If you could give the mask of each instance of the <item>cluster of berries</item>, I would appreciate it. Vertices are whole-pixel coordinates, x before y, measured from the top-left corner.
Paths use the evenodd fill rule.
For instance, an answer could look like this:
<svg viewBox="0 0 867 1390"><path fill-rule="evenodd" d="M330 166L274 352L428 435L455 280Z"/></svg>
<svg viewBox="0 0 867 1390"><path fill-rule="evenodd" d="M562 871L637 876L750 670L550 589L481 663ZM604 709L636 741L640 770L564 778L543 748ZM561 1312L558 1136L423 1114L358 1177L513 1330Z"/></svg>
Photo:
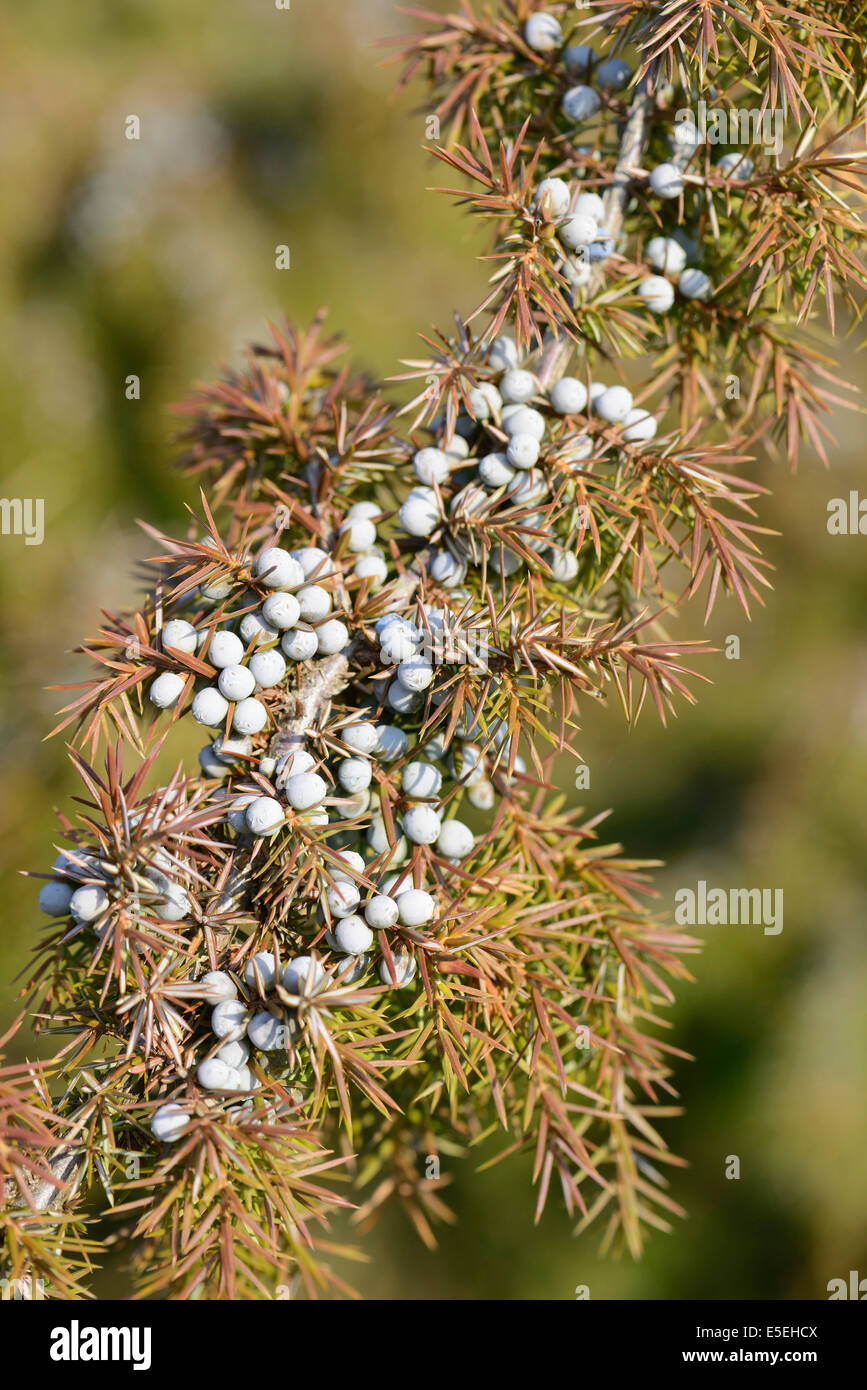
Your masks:
<svg viewBox="0 0 867 1390"><path fill-rule="evenodd" d="M135 915L148 915L171 923L180 922L188 916L191 904L187 891L178 880L179 866L169 854L157 848L146 861L129 868L123 875L109 859L84 851L60 852L52 866L52 876L43 883L38 896L38 908L53 918L69 917L76 927L90 927L99 937L103 936L119 903Z"/></svg>
<svg viewBox="0 0 867 1390"><path fill-rule="evenodd" d="M416 451L412 464L420 485L411 490L399 512L400 525L412 539L433 546L426 563L432 577L458 601L468 595L463 587L469 569L488 565L508 576L517 573L529 560L507 545L485 544L482 537L495 523L519 529L529 550L537 552L555 583L570 583L579 569L569 508L569 476L598 449L592 426L617 426L622 443L639 445L654 438L658 425L652 414L634 405L630 391L623 386L565 376L545 392L533 372L522 366L514 339L503 334L492 343L486 363L493 375L468 393L469 413L459 416L455 434L446 439L441 418L431 427L439 442ZM414 656L413 642L404 629L392 628L401 637L394 648L398 676L388 691L388 701L402 711L416 708L434 673L426 661ZM442 612L431 611L430 622L442 625Z"/></svg>
<svg viewBox="0 0 867 1390"><path fill-rule="evenodd" d="M160 631L162 651L194 654L206 661L218 672L216 684L201 684L192 701L192 718L210 729L225 726L231 705L231 730L242 738L259 734L268 724L268 709L257 693L276 688L286 681L290 663L341 652L350 639L345 621L333 615L333 594L323 581L334 573L333 559L322 549L310 546L291 551L274 546L264 549L254 565L253 578L268 594L259 607L258 594L252 593L242 602L236 631L230 626L198 628L182 618L171 618ZM379 553L369 553L377 534L370 518L349 515L340 530L349 532L348 548L364 545L365 549L355 564L375 559L378 569L385 566ZM181 672L164 671L151 682L149 700L161 710L176 706L188 682Z"/></svg>
<svg viewBox="0 0 867 1390"><path fill-rule="evenodd" d="M632 79L632 68L618 56L601 61L592 46L566 42L558 17L543 10L530 15L524 26L524 40L531 49L542 55L557 54L569 74L583 80L567 90L562 99L562 112L570 124L578 126L593 118L601 108L601 94L622 91ZM541 214L556 225L556 236L565 254L560 268L577 290L588 284L593 264L604 262L614 251L614 241L606 232L603 203L595 193L582 192L574 203L572 192L561 178L544 178L538 189L537 208ZM667 314L674 304L675 289L687 300L707 300L714 294L711 279L702 269L688 263L698 257L697 246L681 229L668 236L654 236L646 248L647 259L657 273L644 278L637 290L646 307L655 314ZM651 194L665 201L679 200L685 189L684 165L702 142L701 134L693 121L678 121L669 138L673 159L654 166L648 174ZM714 167L730 182L744 182L753 176L754 162L744 151L723 152Z"/></svg>

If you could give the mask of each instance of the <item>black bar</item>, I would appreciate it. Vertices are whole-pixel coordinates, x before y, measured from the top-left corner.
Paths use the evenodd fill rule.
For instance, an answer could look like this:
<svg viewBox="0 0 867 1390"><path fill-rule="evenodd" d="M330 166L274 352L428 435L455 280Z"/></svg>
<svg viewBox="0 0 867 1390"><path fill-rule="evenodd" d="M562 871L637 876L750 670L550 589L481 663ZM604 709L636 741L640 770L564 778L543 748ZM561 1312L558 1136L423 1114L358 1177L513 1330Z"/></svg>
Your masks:
<svg viewBox="0 0 867 1390"><path fill-rule="evenodd" d="M846 1299L817 1302L531 1302L522 1303L520 1313L496 1303L440 1304L424 1312L418 1304L320 1303L282 1298L230 1310L222 1302L62 1302L5 1298L0 1303L0 1320L7 1367L16 1347L25 1349L29 1373L47 1384L60 1383L75 1361L89 1374L107 1368L113 1376L140 1367L138 1375L193 1370L197 1376L239 1370L277 1374L299 1369L297 1357L321 1359L330 1381L342 1359L356 1367L362 1346L373 1352L380 1369L401 1367L401 1378L416 1377L419 1367L439 1365L450 1383L484 1371L487 1384L499 1358L511 1380L521 1362L537 1377L546 1372L578 1385L593 1370L667 1375L677 1367L688 1377L711 1369L733 1372L760 1367L768 1371L806 1369L823 1375L859 1365L866 1322L859 1300ZM563 1370L555 1373L551 1361L562 1363Z"/></svg>

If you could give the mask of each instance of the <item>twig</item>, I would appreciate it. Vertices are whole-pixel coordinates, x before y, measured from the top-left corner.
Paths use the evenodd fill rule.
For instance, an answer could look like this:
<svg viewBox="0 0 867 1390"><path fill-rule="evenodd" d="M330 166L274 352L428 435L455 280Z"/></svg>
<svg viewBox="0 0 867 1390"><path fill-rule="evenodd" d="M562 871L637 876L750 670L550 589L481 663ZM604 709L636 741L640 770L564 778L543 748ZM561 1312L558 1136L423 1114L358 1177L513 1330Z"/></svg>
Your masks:
<svg viewBox="0 0 867 1390"><path fill-rule="evenodd" d="M330 704L346 687L350 678L350 658L353 648L351 643L344 651L324 658L307 666L298 665L298 685L288 696L269 750L272 757L279 758L301 747L307 732L318 727Z"/></svg>
<svg viewBox="0 0 867 1390"><path fill-rule="evenodd" d="M64 1148L56 1153L49 1161L48 1166L57 1182L42 1179L30 1190L29 1201L22 1200L21 1205L27 1205L38 1211L47 1211L58 1203L62 1204L67 1198L69 1185L73 1182L81 1156L76 1152Z"/></svg>
<svg viewBox="0 0 867 1390"><path fill-rule="evenodd" d="M621 227L629 196L629 187L635 168L640 164L647 135L647 120L653 101L645 76L637 84L620 142L617 159L610 184L602 198L605 210L604 224L607 235L616 239ZM548 331L536 373L543 389L548 390L566 373L575 345L573 341L564 335ZM592 289L598 288L603 282L601 267L593 272L590 283Z"/></svg>

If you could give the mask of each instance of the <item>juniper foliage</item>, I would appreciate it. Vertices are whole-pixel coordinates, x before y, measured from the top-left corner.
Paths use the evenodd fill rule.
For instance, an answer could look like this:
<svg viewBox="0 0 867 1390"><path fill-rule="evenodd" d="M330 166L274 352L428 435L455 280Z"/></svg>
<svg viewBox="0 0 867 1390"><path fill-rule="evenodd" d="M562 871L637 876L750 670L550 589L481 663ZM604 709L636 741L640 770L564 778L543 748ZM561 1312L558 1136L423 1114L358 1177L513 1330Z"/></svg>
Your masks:
<svg viewBox="0 0 867 1390"><path fill-rule="evenodd" d="M269 340L187 405L182 468L199 488L182 536L158 535L140 608L104 618L82 649L94 670L61 712L82 792L61 819L43 932L25 990L26 1016L58 1046L51 1062L7 1066L0 1075L0 1214L9 1277L44 1279L50 1297L81 1297L101 1250L87 1232L108 1207L140 1296L259 1298L285 1285L314 1297L350 1291L328 1219L345 1208L362 1232L388 1204L400 1204L427 1245L447 1219L447 1166L497 1135L499 1158L532 1151L537 1216L555 1187L579 1229L598 1221L605 1245L640 1253L648 1228L667 1230L679 1208L665 1172L677 1164L660 1129L676 1107L665 1013L696 944L650 911L650 864L627 858L551 785L556 754L575 756L580 699L613 697L633 721L649 699L662 719L690 694L704 642L668 635L681 601L702 592L705 611L729 594L747 611L769 586L754 460L757 446L795 462L804 441L823 458L831 444L827 416L847 399L827 344L839 318L858 322L865 278L859 255L865 87L862 4L766 1L760 11L699 0L608 0L583 6L518 0L478 11L465 0L451 17L413 9L414 33L394 41L404 83L425 84L446 192L481 223L492 277L483 302L425 343L394 381L412 384L408 403L340 363L343 346L322 327L271 326ZM203 689L215 714L198 767L179 754ZM710 109L721 142L681 117ZM601 393L624 379L636 396Z"/></svg>

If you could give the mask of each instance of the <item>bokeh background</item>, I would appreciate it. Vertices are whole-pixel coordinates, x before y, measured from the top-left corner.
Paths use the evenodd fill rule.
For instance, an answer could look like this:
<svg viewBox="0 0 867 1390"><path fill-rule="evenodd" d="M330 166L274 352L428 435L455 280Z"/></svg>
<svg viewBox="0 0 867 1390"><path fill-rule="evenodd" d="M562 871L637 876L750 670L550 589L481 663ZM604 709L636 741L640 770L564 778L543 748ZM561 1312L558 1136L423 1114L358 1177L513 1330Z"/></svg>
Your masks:
<svg viewBox="0 0 867 1390"><path fill-rule="evenodd" d="M332 328L348 334L358 363L386 375L419 349L416 334L477 302L484 279L473 235L447 200L422 191L441 179L424 146L424 118L409 98L391 99L393 79L373 41L408 25L388 0L293 0L288 11L263 0L81 0L73 7L51 0L0 14L4 77L0 100L0 393L2 496L44 497L47 535L41 548L0 536L0 746L4 770L0 820L4 910L0 927L0 1022L15 1014L14 974L27 962L37 923L34 886L19 871L47 867L55 834L53 811L72 791L60 741L43 742L61 698L43 687L81 677L71 649L96 623L99 609L133 602L132 562L150 549L135 524L138 516L175 528L191 491L173 475L169 405L236 355L268 318L287 312L302 322L327 303ZM374 1260L355 1275L364 1294L388 1298L570 1298L585 1283L594 1298L825 1298L828 1279L867 1269L867 1053L864 792L867 759L866 538L827 535L826 503L861 484L864 416L840 413L830 474L808 452L799 476L767 457L757 472L772 491L762 518L782 533L768 548L778 568L775 593L751 621L723 602L709 636L741 638L740 660L708 659L700 702L663 731L649 714L629 733L617 710L586 709L582 746L592 783L581 799L591 813L613 806L609 834L635 855L661 858L660 906L701 877L716 885L784 888L784 931L767 937L756 927L711 928L674 1013L675 1041L697 1058L677 1071L686 1111L666 1132L690 1166L674 1174L673 1193L690 1213L671 1235L654 1237L641 1264L597 1258L598 1232L575 1239L555 1203L536 1229L526 1162L476 1174L474 1160L454 1164L452 1195L461 1223L429 1254L395 1214L370 1239ZM840 349L853 380L867 381L856 332ZM699 635L702 615L697 603L679 622L683 635ZM290 246L292 270L275 269L276 245ZM126 399L125 379L140 376L141 400ZM140 117L141 140L124 138L128 116ZM725 1179L727 1156L740 1157L741 1179Z"/></svg>

